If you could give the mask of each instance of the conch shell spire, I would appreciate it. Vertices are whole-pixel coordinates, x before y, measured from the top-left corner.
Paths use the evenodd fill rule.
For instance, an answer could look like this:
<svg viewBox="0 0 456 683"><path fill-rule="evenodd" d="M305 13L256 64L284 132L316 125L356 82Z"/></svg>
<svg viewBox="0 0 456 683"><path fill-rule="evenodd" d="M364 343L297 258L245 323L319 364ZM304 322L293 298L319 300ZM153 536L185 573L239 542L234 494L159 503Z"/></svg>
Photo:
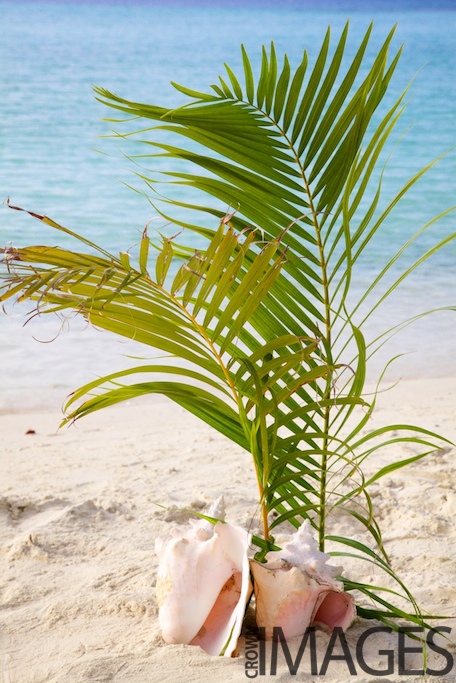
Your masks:
<svg viewBox="0 0 456 683"><path fill-rule="evenodd" d="M189 519L189 523L193 527L196 536L202 535L200 540L204 540L204 533L209 537L213 536L214 532L214 524L203 518L195 520L193 519ZM210 506L205 516L221 521L225 520L226 513L223 495L221 495Z"/></svg>
<svg viewBox="0 0 456 683"><path fill-rule="evenodd" d="M342 567L338 566L334 567L327 564L330 557L328 554L322 552L318 549L318 545L312 533L312 529L309 520L305 520L292 537L283 547L280 551L270 551L266 556L268 566L272 566L273 562L285 563L317 576L323 581L328 580L330 581L341 573Z"/></svg>

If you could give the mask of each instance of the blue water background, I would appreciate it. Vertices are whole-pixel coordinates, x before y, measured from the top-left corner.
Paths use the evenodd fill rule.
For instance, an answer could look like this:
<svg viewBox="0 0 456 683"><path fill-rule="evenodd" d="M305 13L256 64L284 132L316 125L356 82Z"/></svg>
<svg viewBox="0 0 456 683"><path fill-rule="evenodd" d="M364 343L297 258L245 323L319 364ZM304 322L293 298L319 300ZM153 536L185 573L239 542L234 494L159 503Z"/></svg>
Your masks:
<svg viewBox="0 0 456 683"><path fill-rule="evenodd" d="M222 74L224 61L241 73L240 43L244 43L255 65L259 60L261 45L274 41L278 55L286 51L295 66L306 48L312 63L320 47L327 27L331 24L334 44L346 21L350 17L349 55L353 53L372 19L375 27L370 50L377 51L394 23L398 23L394 46L404 45L404 52L388 98L391 102L415 75L407 109L393 135L384 189L385 202L420 168L455 145L456 69L456 14L448 3L427 3L428 10L417 9L418 4L348 2L343 5L298 2L244 3L163 3L23 3L1 3L0 41L1 129L0 201L9 195L11 203L46 215L115 252L137 243L142 229L155 213L145 197L132 191L126 184L141 186L133 176L134 167L122 154L127 150L121 143L104 138L112 125L100 119L114 115L93 98L92 85L99 85L133 100L173 107L183 99L170 85L171 80L203 91ZM64 397L69 390L103 372L127 365L123 353L145 353L133 345L85 328L73 320L50 345L37 342L49 341L60 331L57 322L44 318L23 327L22 310L8 308L10 315L0 315L0 350L3 366L0 407L38 404L48 390ZM356 276L359 291L401 243L430 218L456 202L456 154L449 153L401 204ZM456 304L456 249L454 244L421 267L367 329L372 338L386 326L430 308ZM386 356L404 351L413 353L397 365L396 374L405 377L455 375L456 313L437 314L393 340ZM68 244L65 238L30 217L0 206L0 244ZM447 218L411 251L410 258L415 257L437 239L456 230L455 218Z"/></svg>

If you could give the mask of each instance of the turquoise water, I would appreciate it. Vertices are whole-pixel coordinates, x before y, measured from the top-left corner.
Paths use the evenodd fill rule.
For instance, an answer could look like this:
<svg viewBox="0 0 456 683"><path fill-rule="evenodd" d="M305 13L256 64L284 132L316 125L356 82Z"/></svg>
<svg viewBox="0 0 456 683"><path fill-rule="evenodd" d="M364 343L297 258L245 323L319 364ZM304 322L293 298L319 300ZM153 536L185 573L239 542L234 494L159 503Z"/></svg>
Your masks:
<svg viewBox="0 0 456 683"><path fill-rule="evenodd" d="M364 11L304 9L303 3L279 4L275 7L229 3L208 7L186 4L178 8L157 3L53 4L0 2L0 76L2 100L0 199L10 197L11 203L45 214L114 251L132 246L154 212L144 196L134 193L124 184L134 182L133 166L121 154L126 150L117 142L102 138L111 128L101 117L113 115L92 97L92 84L100 85L133 100L173 106L182 100L169 84L170 80L203 90L222 73L224 61L239 72L241 63L239 46L242 41L255 63L262 44L274 40L278 55L285 51L296 65L305 47L313 60L329 23L335 39L349 16L351 25L350 38L353 52L372 19L375 27L371 50L377 49L394 23L398 23L395 46L406 45L390 96L392 100L417 73L408 107L394 135L384 192L386 199L423 165L455 145L456 69L456 13L448 10L419 11L409 8L380 11L381 4L363 4ZM0 406L18 398L35 401L44 389L58 387L62 393L98 373L125 364L120 354L139 351L90 330L68 334L65 328L55 343L42 345L33 340L49 341L60 329L55 321L37 320L22 329L23 319L14 309L9 316L0 316L0 348L4 369ZM391 250L438 212L455 203L456 155L453 151L436 167L398 210L357 276L361 287ZM384 309L370 333L380 330L385 319L394 322L428 308L456 304L456 249L454 245L421 268L401 291L400 299ZM392 343L391 352L413 351L399 371L404 376L456 374L454 355L456 326L454 313L435 316ZM31 218L0 206L0 244L65 243L64 239ZM431 244L432 240L456 230L454 217L442 222L413 254Z"/></svg>

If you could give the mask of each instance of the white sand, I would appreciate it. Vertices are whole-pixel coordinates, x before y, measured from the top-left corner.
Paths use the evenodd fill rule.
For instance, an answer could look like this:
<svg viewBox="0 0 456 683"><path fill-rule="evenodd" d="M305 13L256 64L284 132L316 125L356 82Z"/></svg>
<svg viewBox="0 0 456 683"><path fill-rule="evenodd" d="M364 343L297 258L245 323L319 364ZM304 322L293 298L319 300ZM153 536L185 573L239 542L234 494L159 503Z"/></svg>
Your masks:
<svg viewBox="0 0 456 683"><path fill-rule="evenodd" d="M249 456L172 403L140 400L87 417L68 429L57 430L60 414L56 405L47 411L1 413L0 490L0 682L5 683L73 683L94 682L175 683L179 681L217 683L246 681L243 640L238 659L211 658L193 646L165 646L160 637L154 593L156 561L153 541L157 535L166 536L173 525L182 521L182 513L165 511L153 504L202 509L221 493L225 496L228 520L248 526L256 511L256 488ZM444 615L456 614L456 448L448 447L396 473L372 488L374 502L394 568L414 593L423 610ZM456 442L456 387L452 379L405 382L383 397L373 426L389 422L410 422L438 431ZM291 676L281 654L276 681L420 681L419 675L398 676L396 635L381 634L369 639L365 654L370 667L385 668L385 657L378 654L378 649L396 650L395 672L387 676L368 676L356 666L358 677L351 676L344 661L331 661L326 677L312 676L305 656L297 676ZM367 565L345 566L352 579L382 581ZM358 636L375 623L358 620L346 635L353 655ZM318 655L320 663L330 636L318 632ZM348 534L352 525L342 518L333 530ZM456 618L437 622L452 628L451 640L456 640ZM445 660L431 652L430 665L441 670ZM420 667L420 658L407 653L406 666ZM415 446L396 448L395 456L413 454ZM435 676L430 680L456 680L456 665L447 677ZM444 645L456 656L455 645Z"/></svg>

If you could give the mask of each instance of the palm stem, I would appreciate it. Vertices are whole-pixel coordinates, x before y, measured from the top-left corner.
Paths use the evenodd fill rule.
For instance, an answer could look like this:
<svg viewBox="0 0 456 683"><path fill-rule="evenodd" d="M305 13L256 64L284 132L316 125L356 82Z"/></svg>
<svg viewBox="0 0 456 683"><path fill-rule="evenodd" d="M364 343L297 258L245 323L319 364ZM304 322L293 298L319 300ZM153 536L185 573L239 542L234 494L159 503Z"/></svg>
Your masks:
<svg viewBox="0 0 456 683"><path fill-rule="evenodd" d="M264 491L262 486L259 481L260 502L261 508L261 515L264 539L269 542L270 536L269 524L268 517L268 512L265 501L264 496Z"/></svg>
<svg viewBox="0 0 456 683"><path fill-rule="evenodd" d="M325 539L326 501L326 495L328 447L328 438L330 419L330 406L328 403L324 410L324 420L322 450L322 457L319 498L320 520L318 534L319 550L324 553ZM322 269L322 280L325 316L326 349L332 349L331 333L332 325L331 326L330 307L329 290L327 274L327 266L321 237L321 233L315 215L315 225L317 233L318 246L320 251L320 258ZM330 383L328 383L324 396L325 401L330 398ZM331 359L329 357L326 362L331 363Z"/></svg>
<svg viewBox="0 0 456 683"><path fill-rule="evenodd" d="M322 274L322 282L325 328L326 350L328 354L327 363L332 364L330 353L332 346L331 332L332 328L329 283L325 250L317 215L318 215L313 199L313 195L303 166L299 156L286 132L265 112L260 110L264 117L276 126L287 143L296 163L299 168L304 187L304 191L308 198L310 213L315 231ZM330 407L328 404L324 410L324 419L320 481L319 496L319 518L318 539L320 552L324 552L325 542L326 494L327 482L328 436L330 421ZM330 397L331 387L329 383L323 397L326 402Z"/></svg>
<svg viewBox="0 0 456 683"><path fill-rule="evenodd" d="M296 156L296 160L300 166L301 174L304 184L314 225L319 253L322 275L322 283L325 327L326 353L329 355L332 347L331 332L332 328L329 283L327 271L327 265L323 241L321 235L321 229L318 221L316 209L314 205L312 193L305 174L304 170L298 157ZM328 404L324 409L324 419L320 477L319 500L319 517L318 536L319 550L324 553L325 541L326 504L328 453L328 438L330 419L330 405ZM330 398L331 386L329 382L323 397L326 402ZM326 362L332 366L332 358L328 355Z"/></svg>

